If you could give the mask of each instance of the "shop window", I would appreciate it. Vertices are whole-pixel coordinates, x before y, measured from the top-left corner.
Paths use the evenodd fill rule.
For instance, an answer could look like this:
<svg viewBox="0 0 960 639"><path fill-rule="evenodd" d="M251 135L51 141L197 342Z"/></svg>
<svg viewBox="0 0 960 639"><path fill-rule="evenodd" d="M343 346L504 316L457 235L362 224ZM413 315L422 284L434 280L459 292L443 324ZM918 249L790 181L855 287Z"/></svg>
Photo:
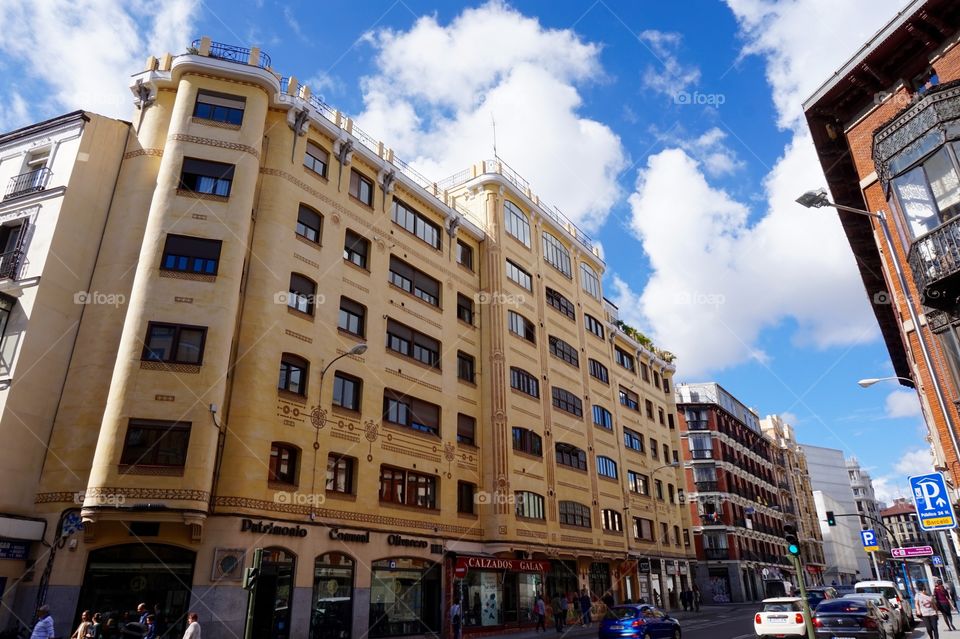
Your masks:
<svg viewBox="0 0 960 639"><path fill-rule="evenodd" d="M338 328L357 337L365 337L365 325L366 307L358 302L342 296L340 299L340 306L338 320Z"/></svg>
<svg viewBox="0 0 960 639"><path fill-rule="evenodd" d="M326 491L344 494L354 494L354 487L356 466L357 462L354 458L333 453L328 454L326 474Z"/></svg>
<svg viewBox="0 0 960 639"><path fill-rule="evenodd" d="M187 364L198 365L202 363L206 331L206 327L191 326L151 322L149 324L142 354L142 360L179 364Z"/></svg>
<svg viewBox="0 0 960 639"><path fill-rule="evenodd" d="M361 407L362 387L362 379L339 371L337 371L334 377L332 403L333 405L347 410L359 412Z"/></svg>
<svg viewBox="0 0 960 639"><path fill-rule="evenodd" d="M394 198L392 212L392 220L407 231L434 248L441 249L441 231L440 226L431 221L425 216L400 200Z"/></svg>
<svg viewBox="0 0 960 639"><path fill-rule="evenodd" d="M515 495L516 509L515 507L516 517L543 520L545 519L544 502L544 498L540 495L532 492L524 491L516 491Z"/></svg>
<svg viewBox="0 0 960 639"><path fill-rule="evenodd" d="M320 146L308 141L306 147L304 158L304 165L307 169L320 176L326 178L329 164L329 153Z"/></svg>
<svg viewBox="0 0 960 639"><path fill-rule="evenodd" d="M612 586L610 567L608 563L596 562L591 562L588 573L589 588L592 593L605 593L611 590ZM613 513L619 515L618 513Z"/></svg>
<svg viewBox="0 0 960 639"><path fill-rule="evenodd" d="M129 421L120 460L121 465L180 467L184 467L190 437L191 423L155 420L131 419Z"/></svg>
<svg viewBox="0 0 960 639"><path fill-rule="evenodd" d="M318 556L315 561L313 585L312 612L310 616L310 639L343 638L352 636L353 606L353 597L355 578L355 561L347 555L337 552L331 552Z"/></svg>
<svg viewBox="0 0 960 639"><path fill-rule="evenodd" d="M476 419L472 417L461 413L458 415L457 438L458 443L475 446Z"/></svg>
<svg viewBox="0 0 960 639"><path fill-rule="evenodd" d="M364 270L368 270L368 258L370 250L370 243L367 239L348 229L345 234L345 238L343 259L355 265Z"/></svg>
<svg viewBox="0 0 960 639"><path fill-rule="evenodd" d="M205 90L199 90L192 115L196 118L237 126L241 126L245 107L245 97L226 94Z"/></svg>
<svg viewBox="0 0 960 639"><path fill-rule="evenodd" d="M279 390L288 392L302 396L306 396L306 388L308 368L309 364L306 360L298 356L288 353L284 353L281 358L279 373L278 386Z"/></svg>
<svg viewBox="0 0 960 639"><path fill-rule="evenodd" d="M223 197L229 197L234 175L234 165L192 158L184 158L179 184L181 190L199 194L212 195Z"/></svg>
<svg viewBox="0 0 960 639"><path fill-rule="evenodd" d="M319 213L301 203L298 210L298 215L295 230L296 235L302 237L310 242L319 244L322 230L322 217Z"/></svg>
<svg viewBox="0 0 960 639"><path fill-rule="evenodd" d="M464 514L475 514L476 485L470 482L458 481L457 492L457 512Z"/></svg>
<svg viewBox="0 0 960 639"><path fill-rule="evenodd" d="M441 574L439 564L416 558L399 557L379 560L372 562L370 593L370 616L369 635L372 639L405 635L439 634L442 625Z"/></svg>
<svg viewBox="0 0 960 639"><path fill-rule="evenodd" d="M531 245L531 236L529 219L516 205L509 201L504 201L504 207L505 229L507 233L515 238L529 248Z"/></svg>
<svg viewBox="0 0 960 639"><path fill-rule="evenodd" d="M545 297L547 304L561 313L570 319L575 321L576 315L575 307L572 302L567 298L557 291L547 286L545 292Z"/></svg>
<svg viewBox="0 0 960 639"><path fill-rule="evenodd" d="M355 199L368 206L372 206L374 188L373 181L362 174L355 169L351 169L349 189L349 194Z"/></svg>
<svg viewBox="0 0 960 639"><path fill-rule="evenodd" d="M182 235L168 234L166 238L161 265L162 270L209 275L216 275L217 273L222 241Z"/></svg>
<svg viewBox="0 0 960 639"><path fill-rule="evenodd" d="M589 507L581 503L570 501L559 501L559 524L588 528L592 527L591 520L591 512Z"/></svg>
<svg viewBox="0 0 960 639"><path fill-rule="evenodd" d="M296 485L297 481L299 450L295 445L283 443L274 442L271 446L268 474L269 481Z"/></svg>
<svg viewBox="0 0 960 639"><path fill-rule="evenodd" d="M269 547L264 549L258 584L253 604L252 637L269 637L273 639L289 639L291 605L293 601L295 566L295 556L281 548Z"/></svg>

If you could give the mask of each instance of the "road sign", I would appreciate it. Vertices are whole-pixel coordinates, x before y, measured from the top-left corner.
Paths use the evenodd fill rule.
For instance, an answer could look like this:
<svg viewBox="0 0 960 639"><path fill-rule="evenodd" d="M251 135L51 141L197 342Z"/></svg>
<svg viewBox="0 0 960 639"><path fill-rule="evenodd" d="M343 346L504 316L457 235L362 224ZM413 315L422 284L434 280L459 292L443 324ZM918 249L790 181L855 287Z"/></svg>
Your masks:
<svg viewBox="0 0 960 639"><path fill-rule="evenodd" d="M892 557L901 558L930 556L934 555L932 546L916 546L918 547L912 547L892 548L891 553Z"/></svg>
<svg viewBox="0 0 960 639"><path fill-rule="evenodd" d="M861 530L860 533L863 546L866 552L874 552L880 549L877 540L874 530L870 529L868 530Z"/></svg>
<svg viewBox="0 0 960 639"><path fill-rule="evenodd" d="M932 564L935 566L943 566L944 564L943 559L938 555L933 555L932 558Z"/></svg>
<svg viewBox="0 0 960 639"><path fill-rule="evenodd" d="M943 475L939 472L935 472L924 475L909 477L910 486L917 511L917 515L921 528L925 531L931 531L956 528L957 524L955 514L947 492Z"/></svg>

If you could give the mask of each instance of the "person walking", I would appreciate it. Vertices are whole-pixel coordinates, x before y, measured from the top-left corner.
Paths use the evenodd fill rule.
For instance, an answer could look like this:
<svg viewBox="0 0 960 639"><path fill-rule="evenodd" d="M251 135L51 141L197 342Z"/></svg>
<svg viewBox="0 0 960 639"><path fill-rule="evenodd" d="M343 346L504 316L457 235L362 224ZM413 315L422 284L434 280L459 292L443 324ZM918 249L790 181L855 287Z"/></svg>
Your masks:
<svg viewBox="0 0 960 639"><path fill-rule="evenodd" d="M927 593L927 589L925 584L919 584L916 586L915 601L915 614L921 618L925 625L928 639L939 639L938 618L938 611L935 598Z"/></svg>
<svg viewBox="0 0 960 639"><path fill-rule="evenodd" d="M679 597L680 597L680 602L682 607L684 611L688 611L690 603L688 597L688 592L685 590L681 590Z"/></svg>
<svg viewBox="0 0 960 639"><path fill-rule="evenodd" d="M77 628L71 636L70 639L87 639L89 635L88 634L89 627L93 624L90 619L90 612L86 610L81 613L81 621Z"/></svg>
<svg viewBox="0 0 960 639"><path fill-rule="evenodd" d="M462 633L462 610L460 600L457 598L451 606L450 611L450 615L452 631L452 639L461 639ZM184 639L188 639L185 636Z"/></svg>
<svg viewBox="0 0 960 639"><path fill-rule="evenodd" d="M537 618L537 632L541 631L545 632L546 605L543 599L542 594L538 592L536 598L534 605L534 612Z"/></svg>
<svg viewBox="0 0 960 639"><path fill-rule="evenodd" d="M591 615L592 601L587 589L583 588L579 599L581 615L581 626L590 627L592 624Z"/></svg>
<svg viewBox="0 0 960 639"><path fill-rule="evenodd" d="M49 612L49 607L46 605L41 605L38 609L38 618L30 635L30 639L54 639L54 621Z"/></svg>
<svg viewBox="0 0 960 639"><path fill-rule="evenodd" d="M696 583L693 587L693 602L695 612L700 612L701 600L701 594L699 589Z"/></svg>
<svg viewBox="0 0 960 639"><path fill-rule="evenodd" d="M146 603L140 603L137 607L137 612L139 616L139 623L146 626L147 622L148 612Z"/></svg>
<svg viewBox="0 0 960 639"><path fill-rule="evenodd" d="M942 615L949 630L956 630L952 620L952 607L950 597L948 591L943 585L942 580L937 579L933 594L938 608Z"/></svg>
<svg viewBox="0 0 960 639"><path fill-rule="evenodd" d="M102 618L101 613L97 612L92 615L91 624L87 631L87 639L102 639Z"/></svg>
<svg viewBox="0 0 960 639"><path fill-rule="evenodd" d="M564 622L566 614L566 600L558 593L557 592L552 600L551 605L554 617L555 627L557 633L562 633L564 629Z"/></svg>
<svg viewBox="0 0 960 639"><path fill-rule="evenodd" d="M187 617L188 625L182 639L201 639L201 628L198 617L198 613L194 612L189 612ZM456 639L459 639L459 635L456 635Z"/></svg>

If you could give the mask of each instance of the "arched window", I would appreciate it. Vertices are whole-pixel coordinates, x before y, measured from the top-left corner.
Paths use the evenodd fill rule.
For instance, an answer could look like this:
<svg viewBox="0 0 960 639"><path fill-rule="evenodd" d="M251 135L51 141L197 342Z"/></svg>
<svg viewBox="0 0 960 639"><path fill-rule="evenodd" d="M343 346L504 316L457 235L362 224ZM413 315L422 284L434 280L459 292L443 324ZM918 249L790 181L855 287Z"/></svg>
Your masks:
<svg viewBox="0 0 960 639"><path fill-rule="evenodd" d="M543 252L545 261L550 264L567 277L572 279L572 270L570 253L560 240L550 233L545 230L542 234Z"/></svg>
<svg viewBox="0 0 960 639"><path fill-rule="evenodd" d="M281 359L279 372L278 389L299 395L306 396L307 377L309 365L307 360L299 356L288 353L283 353Z"/></svg>
<svg viewBox="0 0 960 639"><path fill-rule="evenodd" d="M316 243L320 242L322 227L322 217L319 213L303 204L299 205L298 216L295 231L297 235L311 242Z"/></svg>
<svg viewBox="0 0 960 639"><path fill-rule="evenodd" d="M586 263L581 263L580 267L581 273L581 282L583 290L596 299L601 299L600 281L596 271Z"/></svg>
<svg viewBox="0 0 960 639"><path fill-rule="evenodd" d="M506 232L520 241L527 247L531 247L531 235L529 219L526 214L522 212L518 206L509 201L504 201L504 223Z"/></svg>
<svg viewBox="0 0 960 639"><path fill-rule="evenodd" d="M586 470L586 455L585 451L571 444L561 443L555 444L556 461L558 464L581 470Z"/></svg>
<svg viewBox="0 0 960 639"><path fill-rule="evenodd" d="M615 479L618 477L617 466L616 462L611 458L604 456L597 456L597 471L599 475L606 477Z"/></svg>
<svg viewBox="0 0 960 639"><path fill-rule="evenodd" d="M316 298L316 283L305 276L298 273L292 273L290 277L289 295L287 301L288 307L300 312L313 316L314 308L314 302Z"/></svg>
<svg viewBox="0 0 960 639"><path fill-rule="evenodd" d="M319 556L315 560L313 587L313 600L310 630L310 639L319 639L327 637L352 637L352 603L355 569L355 561L347 554L336 552L330 552ZM348 536L340 542L358 541L350 536L362 538L363 534L352 531L341 531L336 534Z"/></svg>
<svg viewBox="0 0 960 639"><path fill-rule="evenodd" d="M544 498L540 495L536 493L525 491L517 491L515 494L515 512L517 517L535 519L545 519L544 504Z"/></svg>
<svg viewBox="0 0 960 639"><path fill-rule="evenodd" d="M589 507L581 503L570 501L561 501L559 504L559 523L561 524L589 528L592 526L591 519L591 512Z"/></svg>

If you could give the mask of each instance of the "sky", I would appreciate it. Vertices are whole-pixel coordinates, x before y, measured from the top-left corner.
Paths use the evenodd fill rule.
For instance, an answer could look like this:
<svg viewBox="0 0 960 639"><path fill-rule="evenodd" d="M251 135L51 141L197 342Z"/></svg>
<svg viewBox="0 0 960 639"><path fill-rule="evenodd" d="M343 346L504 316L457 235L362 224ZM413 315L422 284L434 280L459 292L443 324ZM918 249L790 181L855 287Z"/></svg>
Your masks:
<svg viewBox="0 0 960 639"><path fill-rule="evenodd" d="M0 132L78 108L129 120L134 116L128 81L150 55L178 54L202 34L229 45L259 46L271 56L275 71L296 77L419 170L437 180L493 155L494 123L497 154L531 183L533 190L600 242L606 259L604 294L619 306L621 318L677 355L677 382L717 381L761 415L780 414L795 427L800 442L842 449L871 473L881 499L907 494L905 476L931 469L923 422L915 393L888 381L862 390L855 381L894 373L836 213L826 209L806 210L793 202L801 192L825 185L802 115L802 102L907 3L903 0L690 0L681 3L625 0L527 0L481 2L396 0L302 2L266 0L51 0L29 3L0 0Z"/></svg>

